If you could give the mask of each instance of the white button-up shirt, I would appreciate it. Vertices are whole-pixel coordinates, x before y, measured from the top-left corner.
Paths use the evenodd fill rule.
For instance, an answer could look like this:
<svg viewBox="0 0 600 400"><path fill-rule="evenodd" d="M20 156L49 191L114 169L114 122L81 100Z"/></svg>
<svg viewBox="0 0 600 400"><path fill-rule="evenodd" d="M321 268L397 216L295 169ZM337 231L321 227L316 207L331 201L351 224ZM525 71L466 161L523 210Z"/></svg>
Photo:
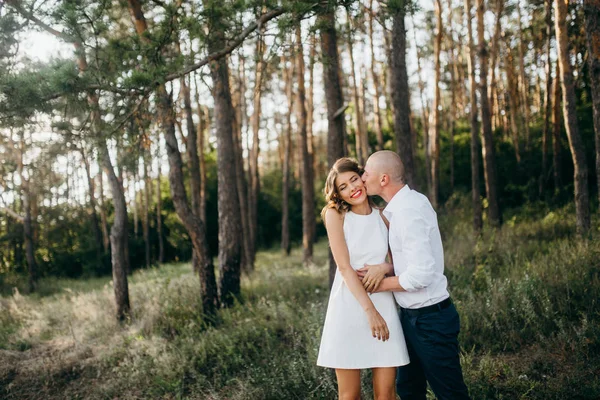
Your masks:
<svg viewBox="0 0 600 400"><path fill-rule="evenodd" d="M394 292L395 298L400 307L414 309L435 304L449 297L447 289L447 280L444 274L444 259L442 243L436 214L427 197L405 185L390 201L383 212L390 223L389 232L389 241L395 272L400 284L407 291L403 292Z"/></svg>

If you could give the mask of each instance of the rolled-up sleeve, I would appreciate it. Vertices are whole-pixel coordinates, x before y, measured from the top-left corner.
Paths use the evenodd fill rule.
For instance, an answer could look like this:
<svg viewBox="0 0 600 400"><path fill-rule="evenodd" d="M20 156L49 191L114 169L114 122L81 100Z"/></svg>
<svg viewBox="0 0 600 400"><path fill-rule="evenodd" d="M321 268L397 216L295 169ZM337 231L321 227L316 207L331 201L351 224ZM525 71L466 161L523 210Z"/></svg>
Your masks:
<svg viewBox="0 0 600 400"><path fill-rule="evenodd" d="M400 285L408 292L416 291L424 288L430 285L434 281L435 265L435 259L433 255L430 238L430 226L419 210L415 209L408 209L399 214L394 215L394 224L397 229L396 234L401 237L403 258L406 265L406 270L398 276Z"/></svg>

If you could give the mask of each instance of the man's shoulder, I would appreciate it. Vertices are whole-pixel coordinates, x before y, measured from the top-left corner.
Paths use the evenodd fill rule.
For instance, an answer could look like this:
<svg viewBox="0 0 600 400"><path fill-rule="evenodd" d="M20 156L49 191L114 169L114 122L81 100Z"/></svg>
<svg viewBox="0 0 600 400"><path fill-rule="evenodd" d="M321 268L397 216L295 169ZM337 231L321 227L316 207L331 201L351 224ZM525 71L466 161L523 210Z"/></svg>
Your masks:
<svg viewBox="0 0 600 400"><path fill-rule="evenodd" d="M420 210L424 207L431 206L431 204L429 200L426 196L419 192L415 190L411 189L404 198L402 202L398 205L397 209L404 211L413 211Z"/></svg>
<svg viewBox="0 0 600 400"><path fill-rule="evenodd" d="M389 224L398 226L400 225L404 225L410 221L421 220L425 221L428 225L432 220L438 218L428 198L420 192L413 190L411 190L401 203L396 206Z"/></svg>

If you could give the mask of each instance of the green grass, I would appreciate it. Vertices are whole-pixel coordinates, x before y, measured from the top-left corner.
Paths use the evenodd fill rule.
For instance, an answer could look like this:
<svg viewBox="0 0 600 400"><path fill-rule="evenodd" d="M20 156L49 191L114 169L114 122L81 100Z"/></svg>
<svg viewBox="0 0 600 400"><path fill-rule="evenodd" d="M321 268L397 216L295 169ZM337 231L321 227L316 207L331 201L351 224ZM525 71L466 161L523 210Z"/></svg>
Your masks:
<svg viewBox="0 0 600 400"><path fill-rule="evenodd" d="M133 315L129 324L122 326L115 321L110 280L71 281L54 279L40 282L41 294L25 297L17 292L0 298L0 397L9 399L38 398L144 399L149 398L232 399L330 399L336 397L336 381L331 371L315 366L328 295L327 272L327 243L321 240L316 247L315 266L302 267L300 249L295 249L288 259L277 250L258 253L255 271L242 279L242 300L230 309L220 311L217 326L208 327L203 323L200 307L200 285L189 264L175 264L135 272L129 281ZM525 209L513 212L499 231L486 230L479 240L472 237L466 200L457 198L439 213L445 247L446 269L452 294L461 316L462 367L473 399L600 399L600 304L600 242L596 231L589 240L575 238L572 210ZM363 373L365 398L372 397L368 372Z"/></svg>

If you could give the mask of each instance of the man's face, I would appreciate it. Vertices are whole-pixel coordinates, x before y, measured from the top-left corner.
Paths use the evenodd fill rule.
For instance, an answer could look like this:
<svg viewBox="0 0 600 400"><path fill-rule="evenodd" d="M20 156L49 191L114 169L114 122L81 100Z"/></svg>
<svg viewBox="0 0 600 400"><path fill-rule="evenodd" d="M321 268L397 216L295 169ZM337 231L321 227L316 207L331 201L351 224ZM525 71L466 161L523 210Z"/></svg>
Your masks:
<svg viewBox="0 0 600 400"><path fill-rule="evenodd" d="M379 183L379 174L368 159L364 168L364 172L361 177L361 178L365 185L367 190L368 196L379 195L381 191L381 186Z"/></svg>

